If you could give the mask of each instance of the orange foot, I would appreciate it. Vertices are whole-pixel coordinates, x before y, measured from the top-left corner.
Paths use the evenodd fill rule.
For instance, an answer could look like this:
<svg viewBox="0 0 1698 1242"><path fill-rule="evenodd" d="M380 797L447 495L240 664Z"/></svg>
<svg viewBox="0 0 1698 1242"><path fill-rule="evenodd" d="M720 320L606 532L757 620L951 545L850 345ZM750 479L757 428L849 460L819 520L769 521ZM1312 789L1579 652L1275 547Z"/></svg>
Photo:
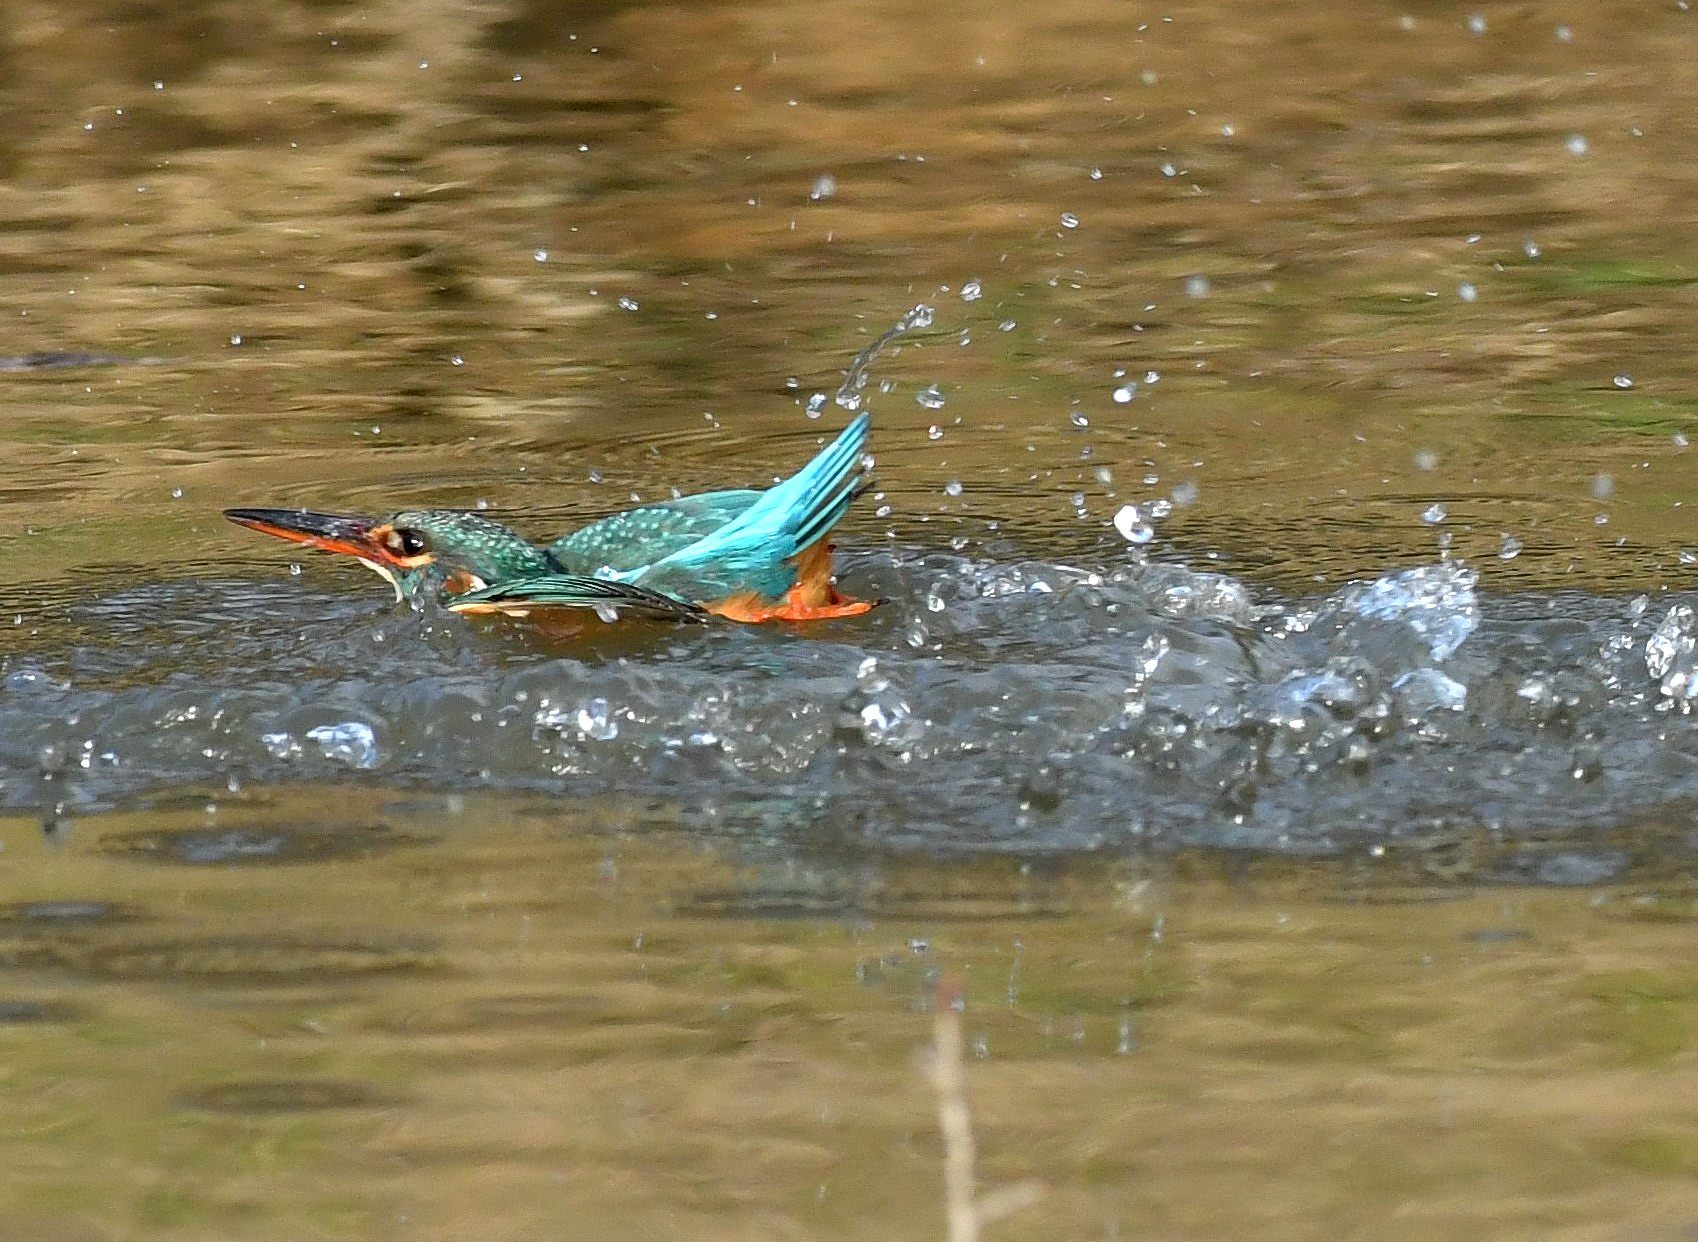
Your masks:
<svg viewBox="0 0 1698 1242"><path fill-rule="evenodd" d="M734 621L756 623L771 621L799 622L856 616L871 611L880 601L852 600L832 591L828 599L818 603L808 603L800 588L793 588L782 600L774 602L752 594L733 596L720 602L705 605L707 611Z"/></svg>
<svg viewBox="0 0 1698 1242"><path fill-rule="evenodd" d="M822 537L794 558L797 569L795 582L782 599L774 601L753 592L742 593L718 602L703 605L707 611L735 621L757 623L768 621L801 622L855 616L868 612L881 601L851 600L837 591L831 579L832 547Z"/></svg>

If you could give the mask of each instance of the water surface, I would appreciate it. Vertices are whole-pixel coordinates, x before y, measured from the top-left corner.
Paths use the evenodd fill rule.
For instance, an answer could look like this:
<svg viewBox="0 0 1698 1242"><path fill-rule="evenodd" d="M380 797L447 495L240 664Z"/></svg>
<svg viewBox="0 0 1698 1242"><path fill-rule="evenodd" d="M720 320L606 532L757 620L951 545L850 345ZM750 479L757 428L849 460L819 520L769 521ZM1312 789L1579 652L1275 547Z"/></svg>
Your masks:
<svg viewBox="0 0 1698 1242"><path fill-rule="evenodd" d="M16 1087L0 1221L15 1236L922 1236L941 1227L931 1100L913 1062L939 973L963 978L986 1176L1044 1186L1022 1229L1072 1236L1678 1234L1693 1227L1686 931L1698 771L1698 519L1691 492L1698 326L1693 21L1687 6L1062 5L382 3L240 7L217 0L169 7L19 4L0 43L1 544L10 625L0 634L0 1025ZM832 400L852 359L914 305L933 309L868 371L879 483L840 533L845 588L890 600L869 618L808 628L616 629L569 642L395 605L371 575L228 527L225 505L474 506L543 538L646 497L764 482L797 466L850 416Z"/></svg>

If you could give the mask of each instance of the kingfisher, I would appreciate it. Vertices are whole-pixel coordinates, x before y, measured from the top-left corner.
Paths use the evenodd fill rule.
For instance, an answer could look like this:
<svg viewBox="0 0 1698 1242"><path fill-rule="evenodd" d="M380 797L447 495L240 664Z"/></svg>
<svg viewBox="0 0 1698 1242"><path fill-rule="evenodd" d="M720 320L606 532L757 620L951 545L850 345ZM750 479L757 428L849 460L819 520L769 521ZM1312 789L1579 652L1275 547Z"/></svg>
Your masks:
<svg viewBox="0 0 1698 1242"><path fill-rule="evenodd" d="M618 512L540 547L499 522L463 510L421 509L367 517L285 509L235 508L223 511L232 522L297 543L354 557L388 581L400 599L433 592L456 613L521 616L561 609L594 610L606 618L619 613L687 622L713 615L740 622L805 621L861 615L877 604L840 595L833 582L830 534L864 486L864 462L871 421L864 412L798 472L765 490L739 489L696 494Z"/></svg>

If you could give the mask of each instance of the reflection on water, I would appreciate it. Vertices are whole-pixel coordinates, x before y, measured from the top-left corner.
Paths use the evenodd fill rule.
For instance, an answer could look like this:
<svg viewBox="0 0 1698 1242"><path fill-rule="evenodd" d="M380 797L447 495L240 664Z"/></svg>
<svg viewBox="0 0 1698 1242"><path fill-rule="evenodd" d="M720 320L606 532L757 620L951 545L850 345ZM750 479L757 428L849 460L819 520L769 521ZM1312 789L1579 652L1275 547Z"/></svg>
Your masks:
<svg viewBox="0 0 1698 1242"><path fill-rule="evenodd" d="M1684 951L1698 907L1683 865L1601 890L1457 886L1430 851L1318 867L1223 859L930 862L865 852L781 853L697 842L665 828L676 810L598 800L578 806L481 798L396 802L348 791L257 791L192 814L176 807L85 819L54 846L28 821L0 826L8 867L0 884L0 1035L8 1047L7 1236L711 1237L941 1235L940 1154L928 1088L913 1054L930 1036L929 998L945 974L964 986L968 1079L986 1181L1037 1180L1048 1192L1005 1236L1222 1236L1337 1233L1374 1219L1395 1237L1533 1235L1557 1219L1578 1230L1692 1226L1690 1101L1657 1085L1692 1056L1693 977ZM405 849L271 857L141 856L132 845L188 821L252 837L414 823L441 835Z"/></svg>
<svg viewBox="0 0 1698 1242"><path fill-rule="evenodd" d="M1671 221L1692 201L1690 15L1669 4L1627 20L1538 5L1487 13L1480 32L1454 14L1196 3L1142 16L1106 0L1044 6L931 5L920 41L910 5L682 7L370 4L257 11L208 1L161 14L25 4L5 46L1 262L15 325L8 355L79 349L158 362L8 374L7 462L0 502L16 577L61 583L94 564L184 577L217 563L265 563L210 519L223 504L264 501L384 509L403 501L492 502L563 526L645 495L753 480L784 466L809 393L833 390L846 359L919 296L938 301L937 325L886 362L871 389L890 515L858 529L926 544L997 528L1040 555L1089 547L1122 500L1200 489L1163 544L1294 583L1372 572L1430 554L1441 532L1508 586L1647 586L1672 575L1698 535L1680 498L1691 468L1674 435L1692 431L1690 328L1698 255ZM1449 514L1437 533L1417 516L1437 499ZM1506 531L1524 547L1513 563L1494 560Z"/></svg>
<svg viewBox="0 0 1698 1242"><path fill-rule="evenodd" d="M1691 493L1698 265L1691 7L1179 4L1145 12L1115 0L697 5L20 3L0 34L1 559L10 589L0 660L0 876L0 1026L7 1085L0 1237L910 1237L942 1227L931 1103L911 1061L941 972L962 978L986 1180L1039 1179L1049 1193L1007 1236L1480 1235L1691 1232L1690 975L1698 515ZM573 646L388 605L363 572L245 540L216 517L225 505L481 506L543 536L648 497L770 480L839 427L845 367L918 302L936 312L888 345L857 390L874 417L879 483L842 532L851 589L892 601L865 621L810 630L611 631Z"/></svg>

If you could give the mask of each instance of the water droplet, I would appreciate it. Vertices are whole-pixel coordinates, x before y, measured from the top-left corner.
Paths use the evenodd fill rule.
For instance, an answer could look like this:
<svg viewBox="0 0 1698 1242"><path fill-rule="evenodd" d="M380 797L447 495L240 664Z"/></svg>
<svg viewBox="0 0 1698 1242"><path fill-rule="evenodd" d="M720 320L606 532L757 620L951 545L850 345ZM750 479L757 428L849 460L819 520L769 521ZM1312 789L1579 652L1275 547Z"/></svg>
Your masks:
<svg viewBox="0 0 1698 1242"><path fill-rule="evenodd" d="M1144 545L1152 541L1155 533L1152 525L1147 521L1137 505L1128 504L1121 507L1113 517L1114 528L1129 542L1135 545Z"/></svg>
<svg viewBox="0 0 1698 1242"><path fill-rule="evenodd" d="M1431 525L1441 524L1447 518L1447 510L1443 504L1435 502L1421 512L1420 518L1422 522Z"/></svg>
<svg viewBox="0 0 1698 1242"><path fill-rule="evenodd" d="M1416 451L1414 455L1414 463L1417 469L1424 471L1431 471L1436 468L1439 460L1437 453L1432 450L1423 448Z"/></svg>
<svg viewBox="0 0 1698 1242"><path fill-rule="evenodd" d="M1199 495L1199 486L1195 482L1186 481L1178 484L1172 490L1172 499L1175 504L1182 507L1195 503Z"/></svg>
<svg viewBox="0 0 1698 1242"><path fill-rule="evenodd" d="M1094 181L1099 181L1103 179L1103 170L1099 167L1093 167L1090 171L1090 178Z"/></svg>
<svg viewBox="0 0 1698 1242"><path fill-rule="evenodd" d="M1690 566L1698 564L1698 553L1688 547L1680 550L1678 558L1681 564L1685 566Z"/></svg>
<svg viewBox="0 0 1698 1242"><path fill-rule="evenodd" d="M920 390L916 395L916 402L924 408L933 410L942 408L946 402L944 397L937 385L931 384Z"/></svg>
<svg viewBox="0 0 1698 1242"><path fill-rule="evenodd" d="M1060 222L1065 228L1074 229L1078 227L1080 222L1078 217L1074 214L1070 212L1063 212L1060 217Z"/></svg>
<svg viewBox="0 0 1698 1242"><path fill-rule="evenodd" d="M979 300L983 295L982 284L977 278L968 280L963 286L960 293L961 299L965 302L971 302Z"/></svg>
<svg viewBox="0 0 1698 1242"><path fill-rule="evenodd" d="M640 305L638 301L628 296L620 296L617 300L617 304L620 309L630 312L634 312L640 309Z"/></svg>
<svg viewBox="0 0 1698 1242"><path fill-rule="evenodd" d="M939 425L934 423L929 426L927 431L928 439L934 441L942 439L944 435L944 431Z"/></svg>
<svg viewBox="0 0 1698 1242"><path fill-rule="evenodd" d="M1069 413L1069 420L1072 426L1079 428L1084 428L1089 426L1089 420L1087 416L1079 411L1075 410Z"/></svg>
<svg viewBox="0 0 1698 1242"><path fill-rule="evenodd" d="M837 182L834 176L830 174L822 174L816 178L809 193L809 199L816 201L821 201L834 197L837 191Z"/></svg>
<svg viewBox="0 0 1698 1242"><path fill-rule="evenodd" d="M1161 376L1159 372L1153 369L1146 371L1143 381L1144 385L1153 385L1157 383L1161 380Z"/></svg>
<svg viewBox="0 0 1698 1242"><path fill-rule="evenodd" d="M1573 31L1568 25L1558 25L1555 29L1555 36L1558 41L1566 43L1572 41L1573 37Z"/></svg>
<svg viewBox="0 0 1698 1242"><path fill-rule="evenodd" d="M457 354L452 356L450 360L452 366L459 367L464 366L464 360L462 355Z"/></svg>
<svg viewBox="0 0 1698 1242"><path fill-rule="evenodd" d="M962 483L956 480L952 480L945 484L944 490L947 495L951 497L959 497L963 491L963 487Z"/></svg>
<svg viewBox="0 0 1698 1242"><path fill-rule="evenodd" d="M240 334L234 334L230 336L229 341L232 346L241 346L243 342L243 336Z"/></svg>
<svg viewBox="0 0 1698 1242"><path fill-rule="evenodd" d="M1613 495L1615 488L1613 477L1609 473L1600 472L1594 478L1591 484L1591 493L1594 498L1600 501L1607 500Z"/></svg>
<svg viewBox="0 0 1698 1242"><path fill-rule="evenodd" d="M860 712L861 729L866 740L875 744L890 740L900 740L897 736L910 715L910 709L905 702L897 699L883 702L877 701L866 704ZM925 942L911 942L911 947L917 944L916 952L924 952Z"/></svg>
<svg viewBox="0 0 1698 1242"><path fill-rule="evenodd" d="M1016 321L1009 319L999 324L999 330L1003 332L1010 332L1017 326Z"/></svg>
<svg viewBox="0 0 1698 1242"><path fill-rule="evenodd" d="M1520 554L1524 546L1523 541L1506 532L1501 535L1500 546L1498 554L1500 558L1506 561L1511 560Z"/></svg>
<svg viewBox="0 0 1698 1242"><path fill-rule="evenodd" d="M608 741L618 737L619 727L617 720L610 711L608 702L605 698L597 697L580 707L576 715L576 723L579 730L585 737L599 741Z"/></svg>
<svg viewBox="0 0 1698 1242"><path fill-rule="evenodd" d="M1672 437L1672 442L1675 447L1680 448L1684 448L1688 447L1689 443L1688 437L1682 432L1675 432Z"/></svg>
<svg viewBox="0 0 1698 1242"><path fill-rule="evenodd" d="M1472 303L1477 300L1478 293L1475 284L1464 282L1458 286L1458 296L1463 302Z"/></svg>
<svg viewBox="0 0 1698 1242"><path fill-rule="evenodd" d="M1487 30L1487 21L1483 14L1473 14L1467 20L1467 27L1470 32L1477 35L1484 34Z"/></svg>
<svg viewBox="0 0 1698 1242"><path fill-rule="evenodd" d="M543 263L547 261L549 257L549 251L545 249L539 248L534 251L533 256L534 260L538 263Z"/></svg>
<svg viewBox="0 0 1698 1242"><path fill-rule="evenodd" d="M340 761L358 769L370 769L376 766L378 757L375 735L370 725L357 721L318 726L306 733L308 739L317 743L324 758Z"/></svg>
<svg viewBox="0 0 1698 1242"><path fill-rule="evenodd" d="M183 489L180 487L174 487L171 492L172 499L179 499L183 497L184 493Z"/></svg>
<svg viewBox="0 0 1698 1242"><path fill-rule="evenodd" d="M1631 389L1634 385L1634 381L1630 376L1624 373L1615 375L1612 382L1615 387L1619 389Z"/></svg>
<svg viewBox="0 0 1698 1242"><path fill-rule="evenodd" d="M1200 275L1194 275L1187 279L1184 286L1187 296L1200 299L1209 295L1211 285L1207 277Z"/></svg>
<svg viewBox="0 0 1698 1242"><path fill-rule="evenodd" d="M1579 156L1586 155L1590 147L1587 140L1583 135L1575 134L1569 137L1566 142L1566 148L1572 155Z"/></svg>
<svg viewBox="0 0 1698 1242"><path fill-rule="evenodd" d="M593 484L601 484L604 480L604 473L598 468L592 467L588 473L588 480Z"/></svg>
<svg viewBox="0 0 1698 1242"><path fill-rule="evenodd" d="M260 735L261 744L274 759L287 759L298 753L298 747L292 735L286 732L271 732Z"/></svg>
<svg viewBox="0 0 1698 1242"><path fill-rule="evenodd" d="M1115 403L1124 404L1131 402L1136 394L1137 386L1134 382L1115 388L1112 393L1112 399Z"/></svg>
<svg viewBox="0 0 1698 1242"><path fill-rule="evenodd" d="M819 419L828 399L826 394L822 392L816 392L810 396L806 404L805 411L809 419Z"/></svg>
<svg viewBox="0 0 1698 1242"><path fill-rule="evenodd" d="M288 570L291 576L298 577L303 573L302 567L297 561L289 565Z"/></svg>

